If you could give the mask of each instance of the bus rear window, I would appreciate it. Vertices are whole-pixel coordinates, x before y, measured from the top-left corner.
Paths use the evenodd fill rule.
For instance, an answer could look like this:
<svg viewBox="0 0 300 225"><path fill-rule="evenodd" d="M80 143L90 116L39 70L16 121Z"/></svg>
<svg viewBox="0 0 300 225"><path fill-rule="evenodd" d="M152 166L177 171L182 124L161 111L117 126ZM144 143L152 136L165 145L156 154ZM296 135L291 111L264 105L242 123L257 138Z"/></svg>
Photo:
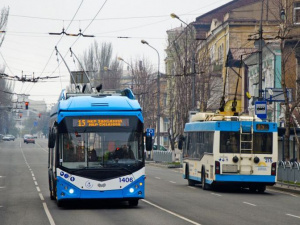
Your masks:
<svg viewBox="0 0 300 225"><path fill-rule="evenodd" d="M241 153L251 153L248 151L243 151L243 149L247 149L253 150L253 154L272 154L273 144L273 133L269 132L271 133L255 132L253 135L253 140L251 140L251 133L248 134L250 135L243 135L241 141L240 137L241 138L240 132L220 132L220 153L240 153L240 146L242 146L242 149Z"/></svg>
<svg viewBox="0 0 300 225"><path fill-rule="evenodd" d="M254 133L253 148L253 153L256 154L272 154L273 140L273 133Z"/></svg>
<svg viewBox="0 0 300 225"><path fill-rule="evenodd" d="M240 144L240 133L238 132L221 132L220 135L220 153L239 153Z"/></svg>

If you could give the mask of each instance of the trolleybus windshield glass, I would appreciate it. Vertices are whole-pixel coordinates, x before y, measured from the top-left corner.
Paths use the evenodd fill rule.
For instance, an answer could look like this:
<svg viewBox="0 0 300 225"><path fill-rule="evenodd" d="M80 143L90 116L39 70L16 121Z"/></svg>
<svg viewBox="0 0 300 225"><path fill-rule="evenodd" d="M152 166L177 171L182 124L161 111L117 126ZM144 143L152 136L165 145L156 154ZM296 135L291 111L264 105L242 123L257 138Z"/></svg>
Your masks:
<svg viewBox="0 0 300 225"><path fill-rule="evenodd" d="M95 117L91 118L67 118L61 125L59 131L60 166L70 169L89 169L112 168L116 168L118 167L126 169L133 170L140 166L143 161L142 125L140 121L136 118L117 118L111 119L100 117Z"/></svg>

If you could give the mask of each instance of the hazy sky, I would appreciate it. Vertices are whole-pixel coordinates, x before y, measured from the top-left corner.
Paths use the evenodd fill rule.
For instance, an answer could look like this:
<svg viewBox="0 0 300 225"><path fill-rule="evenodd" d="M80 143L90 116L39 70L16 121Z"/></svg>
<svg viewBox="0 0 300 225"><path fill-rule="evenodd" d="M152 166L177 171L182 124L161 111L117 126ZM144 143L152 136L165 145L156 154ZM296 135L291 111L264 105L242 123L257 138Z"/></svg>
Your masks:
<svg viewBox="0 0 300 225"><path fill-rule="evenodd" d="M56 44L71 70L79 70L68 52L70 47L79 58L95 40L99 43L106 42L111 42L113 47L113 56L121 57L127 62L143 57L148 58L153 65L157 66L158 58L157 53L148 46L141 44L142 38L159 51L161 65L160 70L164 73L164 63L166 43L166 31L181 25L180 20L170 18L171 13L177 14L183 21L190 23L198 16L230 1L227 0L101 0L1 0L0 8L9 6L10 10L5 40L0 48L0 65L5 65L7 74L21 76L23 70L23 75L30 75L34 73L35 77L56 76L61 77L43 82L31 83L16 82L15 92L30 94L30 99L39 100L45 100L47 104L55 103L61 90L69 83L69 75L64 64L59 67L54 49ZM64 27L67 33L78 33L80 28L86 35L95 35L95 38L62 36L53 36L47 33L52 32L61 32ZM117 37L131 37L126 39Z"/></svg>

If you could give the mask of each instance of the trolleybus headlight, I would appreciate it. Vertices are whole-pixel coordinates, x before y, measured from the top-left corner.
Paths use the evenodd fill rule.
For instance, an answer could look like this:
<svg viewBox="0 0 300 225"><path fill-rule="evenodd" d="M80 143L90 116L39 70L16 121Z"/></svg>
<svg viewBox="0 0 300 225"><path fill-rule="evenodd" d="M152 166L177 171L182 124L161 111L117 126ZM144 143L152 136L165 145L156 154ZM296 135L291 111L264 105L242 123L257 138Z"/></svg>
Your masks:
<svg viewBox="0 0 300 225"><path fill-rule="evenodd" d="M260 159L256 156L254 159L254 163L257 163L255 164L259 163Z"/></svg>
<svg viewBox="0 0 300 225"><path fill-rule="evenodd" d="M134 192L134 188L130 188L129 191L131 193L133 193Z"/></svg>
<svg viewBox="0 0 300 225"><path fill-rule="evenodd" d="M70 189L69 192L71 194L73 194L74 193L74 189Z"/></svg>

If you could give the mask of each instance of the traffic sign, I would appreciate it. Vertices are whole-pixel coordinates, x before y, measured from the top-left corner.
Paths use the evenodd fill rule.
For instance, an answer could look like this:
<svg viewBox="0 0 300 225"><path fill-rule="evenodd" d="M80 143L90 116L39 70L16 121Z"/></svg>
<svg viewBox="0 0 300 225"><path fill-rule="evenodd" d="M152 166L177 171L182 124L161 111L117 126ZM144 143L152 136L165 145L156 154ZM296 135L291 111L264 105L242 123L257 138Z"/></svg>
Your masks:
<svg viewBox="0 0 300 225"><path fill-rule="evenodd" d="M267 102L265 101L256 101L255 104L255 114L261 119L266 119L267 117Z"/></svg>
<svg viewBox="0 0 300 225"><path fill-rule="evenodd" d="M266 88L265 91L265 100L271 102L284 102L285 100L283 90L282 88ZM289 99L290 103L292 100L292 90L291 88L287 88L287 95Z"/></svg>
<svg viewBox="0 0 300 225"><path fill-rule="evenodd" d="M146 131L146 136L149 136L154 137L155 131L155 129L153 128L147 128Z"/></svg>

